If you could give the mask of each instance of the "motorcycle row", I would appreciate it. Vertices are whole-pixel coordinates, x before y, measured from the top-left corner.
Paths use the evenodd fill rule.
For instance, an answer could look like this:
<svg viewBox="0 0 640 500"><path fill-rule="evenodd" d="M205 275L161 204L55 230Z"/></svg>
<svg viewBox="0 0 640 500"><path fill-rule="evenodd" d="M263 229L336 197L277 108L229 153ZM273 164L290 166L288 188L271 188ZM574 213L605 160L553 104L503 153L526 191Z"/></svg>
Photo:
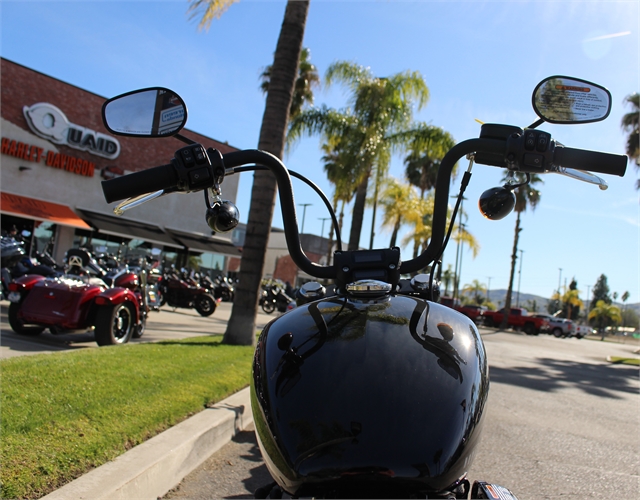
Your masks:
<svg viewBox="0 0 640 500"><path fill-rule="evenodd" d="M35 253L35 257L28 256L23 243L18 239L8 235L1 238L2 287L0 291L2 299L9 301L8 318L11 329L20 335L37 336L47 329L53 334L94 332L97 344L101 346L127 343L132 338L140 338L144 333L149 311L156 310L166 304L174 308L194 308L201 316L211 316L221 300L232 301L234 296L234 286L227 277L218 277L212 280L209 276L170 267L161 272L159 261L149 256L124 261L111 255L94 253L84 248L72 248L65 253L64 265L59 265L47 252Z"/></svg>

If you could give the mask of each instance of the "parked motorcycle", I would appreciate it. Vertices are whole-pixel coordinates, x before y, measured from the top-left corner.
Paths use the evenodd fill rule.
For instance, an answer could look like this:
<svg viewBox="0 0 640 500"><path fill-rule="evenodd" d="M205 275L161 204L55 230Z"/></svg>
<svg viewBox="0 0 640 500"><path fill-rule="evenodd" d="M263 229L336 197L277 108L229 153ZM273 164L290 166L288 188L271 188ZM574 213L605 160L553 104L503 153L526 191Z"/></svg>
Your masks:
<svg viewBox="0 0 640 500"><path fill-rule="evenodd" d="M207 288L202 287L198 281L192 278L186 273L178 273L174 268L167 268L164 273L162 279L159 284L159 289L161 297L162 305L167 304L172 307L177 308L194 308L201 316L209 316L214 313L220 300L215 298Z"/></svg>
<svg viewBox="0 0 640 500"><path fill-rule="evenodd" d="M27 274L34 274L47 277L54 277L62 274L57 264L47 253L36 253L36 258L31 258L27 256L23 243L9 236L2 236L0 245L1 265L1 280L2 286L0 294L3 298L7 297L9 292L8 286L11 281Z"/></svg>
<svg viewBox="0 0 640 500"><path fill-rule="evenodd" d="M229 278L221 276L216 276L215 280L210 280L210 284L212 288L215 298L220 298L224 302L232 302L234 298L235 292L235 288L233 284Z"/></svg>
<svg viewBox="0 0 640 500"><path fill-rule="evenodd" d="M274 483L257 491L255 496L277 498L283 495L340 498L475 498L512 499L516 496L504 487L476 480L472 485L466 476L479 443L489 388L488 364L484 345L476 325L467 317L438 303L439 287L434 278L474 164L494 166L525 174L555 172L604 187L607 183L587 170L623 177L626 169L627 157L566 147L536 128L543 123L589 123L607 118L612 98L604 87L576 78L557 76L543 80L533 92L533 107L540 119L525 129L509 125L483 124L479 137L455 145L442 160L437 177L431 239L425 251L416 258L402 261L399 248L354 251L336 250L331 267L312 263L301 248L290 176L306 179L289 171L274 155L254 150L222 153L193 143L177 151L170 163L101 183L107 203L134 197L117 205L116 214L169 192L205 190L208 223L216 230L233 227L237 213L219 203L224 175L266 167L276 176L287 245L294 263L306 274L336 283L332 295L318 281L303 285L298 294L298 307L270 322L261 333L254 356L251 385L251 401L259 447ZM168 89L155 88L132 92L105 102L102 117L112 133L158 137L169 133L177 137L186 120L186 105ZM482 193L479 208L488 219L504 218L515 206L515 181ZM168 96L181 107L182 120L170 130L154 128L154 119ZM448 219L449 186L454 165L467 155L470 159L453 212ZM148 101L149 130L131 126L122 110L129 106L139 111ZM330 201L309 182L322 198L338 230L335 241L342 242ZM407 274L416 274L410 279L400 279ZM430 274L417 274L429 267Z"/></svg>
<svg viewBox="0 0 640 500"><path fill-rule="evenodd" d="M277 310L282 313L287 311L289 306L294 300L286 294L283 288L278 283L263 285L261 296L258 303L265 313L270 314Z"/></svg>
<svg viewBox="0 0 640 500"><path fill-rule="evenodd" d="M146 298L146 271L136 273L126 268L108 271L101 267L86 249L70 249L66 254L67 272L63 277L47 278L31 273L10 282L8 298L11 302L8 313L9 323L14 332L24 335L39 335L47 328L54 334L94 331L96 341L100 346L127 343L131 337L140 337L144 332L148 310Z"/></svg>

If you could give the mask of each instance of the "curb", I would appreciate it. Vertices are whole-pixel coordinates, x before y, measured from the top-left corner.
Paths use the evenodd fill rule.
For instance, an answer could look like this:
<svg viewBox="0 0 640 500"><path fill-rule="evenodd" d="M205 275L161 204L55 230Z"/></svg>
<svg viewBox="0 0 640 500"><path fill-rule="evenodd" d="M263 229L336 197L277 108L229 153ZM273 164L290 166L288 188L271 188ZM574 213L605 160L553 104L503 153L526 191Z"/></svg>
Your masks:
<svg viewBox="0 0 640 500"><path fill-rule="evenodd" d="M42 500L66 500L71 498L79 500L97 500L101 499L118 500L143 499L156 500L178 485L182 479L227 443L240 431L248 427L253 421L250 403L249 387L235 394L137 446L112 461L92 470L86 474L42 498Z"/></svg>

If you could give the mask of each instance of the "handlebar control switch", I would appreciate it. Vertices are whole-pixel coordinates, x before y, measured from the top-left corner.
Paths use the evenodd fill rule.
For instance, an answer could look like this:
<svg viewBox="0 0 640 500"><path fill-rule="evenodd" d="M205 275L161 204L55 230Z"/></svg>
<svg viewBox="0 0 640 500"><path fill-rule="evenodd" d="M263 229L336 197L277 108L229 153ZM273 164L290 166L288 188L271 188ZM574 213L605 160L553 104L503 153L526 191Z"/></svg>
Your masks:
<svg viewBox="0 0 640 500"><path fill-rule="evenodd" d="M178 184L178 190L187 192L204 189L212 186L214 182L213 172L213 168L208 156L203 146L199 144L193 144L176 151L173 162L179 179Z"/></svg>

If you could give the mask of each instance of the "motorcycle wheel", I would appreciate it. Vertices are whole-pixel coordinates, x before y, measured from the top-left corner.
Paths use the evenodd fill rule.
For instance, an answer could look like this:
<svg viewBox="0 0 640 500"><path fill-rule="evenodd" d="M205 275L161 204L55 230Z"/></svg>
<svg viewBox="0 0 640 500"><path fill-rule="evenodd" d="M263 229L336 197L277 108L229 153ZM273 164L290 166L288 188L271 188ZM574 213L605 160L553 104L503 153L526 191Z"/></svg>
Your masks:
<svg viewBox="0 0 640 500"><path fill-rule="evenodd" d="M275 303L271 301L264 301L262 304L262 308L263 310L266 314L270 314L274 312L275 308Z"/></svg>
<svg viewBox="0 0 640 500"><path fill-rule="evenodd" d="M202 295L195 299L195 308L198 313L202 316L210 316L215 311L216 307L216 302L211 296L207 295Z"/></svg>
<svg viewBox="0 0 640 500"><path fill-rule="evenodd" d="M146 328L146 318L142 318L140 322L136 325L134 327L132 333L132 338L141 338L143 335Z"/></svg>
<svg viewBox="0 0 640 500"><path fill-rule="evenodd" d="M31 327L24 326L24 323L18 317L18 312L20 305L17 303L12 303L9 305L8 316L9 324L14 332L21 335L35 336L39 335L43 332L45 328L33 326Z"/></svg>
<svg viewBox="0 0 640 500"><path fill-rule="evenodd" d="M122 303L117 305L100 307L96 313L95 330L95 337L96 341L99 346L122 344L129 342L135 328L136 328L134 314L130 306L125 303Z"/></svg>

